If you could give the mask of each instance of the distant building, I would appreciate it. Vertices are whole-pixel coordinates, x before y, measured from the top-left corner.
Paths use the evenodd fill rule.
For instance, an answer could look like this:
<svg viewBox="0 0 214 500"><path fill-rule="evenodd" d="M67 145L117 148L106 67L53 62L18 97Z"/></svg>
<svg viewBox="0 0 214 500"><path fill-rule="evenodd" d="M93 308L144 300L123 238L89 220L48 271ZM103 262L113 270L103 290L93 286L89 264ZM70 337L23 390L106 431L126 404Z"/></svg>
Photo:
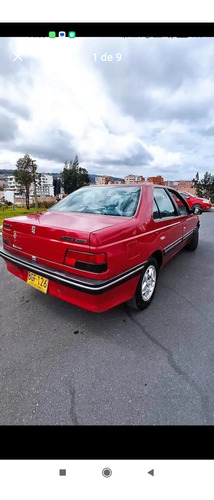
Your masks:
<svg viewBox="0 0 214 500"><path fill-rule="evenodd" d="M6 187L9 191L11 189L15 190L16 188L15 178L12 174L12 176L7 176L6 181L6 185L7 183Z"/></svg>
<svg viewBox="0 0 214 500"><path fill-rule="evenodd" d="M193 185L192 181L187 181L179 180L177 181L165 181L165 185L169 187L172 187L179 191L185 191L190 193L191 194L196 194L196 190L193 186Z"/></svg>
<svg viewBox="0 0 214 500"><path fill-rule="evenodd" d="M142 176L136 176L136 182L139 184L143 183L144 181L145 183L145 178Z"/></svg>
<svg viewBox="0 0 214 500"><path fill-rule="evenodd" d="M47 174L41 174L41 186L38 181L37 184L37 189L36 189L38 197L43 196L54 196L53 177L52 175ZM6 185L6 190L11 190L15 192L15 194L19 194L19 185L15 180L15 176L8 176L6 181L7 187ZM30 196L34 196L34 186L35 185L31 184L30 189Z"/></svg>
<svg viewBox="0 0 214 500"><path fill-rule="evenodd" d="M95 177L95 181L96 185L105 185L110 183L114 183L114 182L111 176L101 176L99 177Z"/></svg>
<svg viewBox="0 0 214 500"><path fill-rule="evenodd" d="M21 204L25 203L25 198L24 194L20 195L20 187L18 183L16 183L14 176L7 176L6 183L6 188L4 191L4 196L6 201L10 201L13 203ZM36 190L38 199L38 201L41 201L41 198L53 197L54 195L53 176L51 175L41 174L41 186L38 181ZM30 198L30 202L34 201L34 184L31 184L29 194Z"/></svg>
<svg viewBox="0 0 214 500"><path fill-rule="evenodd" d="M130 175L132 174L128 175L124 177L125 183L126 184L134 184L136 181L136 176L134 175Z"/></svg>
<svg viewBox="0 0 214 500"><path fill-rule="evenodd" d="M156 176L152 177L148 177L147 180L147 181L152 183L155 184L161 185L165 185L164 180L162 176Z"/></svg>
<svg viewBox="0 0 214 500"><path fill-rule="evenodd" d="M140 184L144 182L145 182L145 178L143 176L139 176L132 174L130 174L124 177L125 183L126 184Z"/></svg>
<svg viewBox="0 0 214 500"><path fill-rule="evenodd" d="M54 195L53 176L51 175L41 174L41 186L38 182L37 185L37 196L46 196L44 197L50 196L54 196ZM34 195L34 187L35 186L31 185L31 189L30 194Z"/></svg>
<svg viewBox="0 0 214 500"><path fill-rule="evenodd" d="M178 180L178 190L181 191L186 191L190 193L191 194L196 194L196 190L193 186L193 185L192 181L184 181L180 180L179 182Z"/></svg>
<svg viewBox="0 0 214 500"><path fill-rule="evenodd" d="M165 181L164 184L165 186L170 187L177 189L178 189L178 181Z"/></svg>

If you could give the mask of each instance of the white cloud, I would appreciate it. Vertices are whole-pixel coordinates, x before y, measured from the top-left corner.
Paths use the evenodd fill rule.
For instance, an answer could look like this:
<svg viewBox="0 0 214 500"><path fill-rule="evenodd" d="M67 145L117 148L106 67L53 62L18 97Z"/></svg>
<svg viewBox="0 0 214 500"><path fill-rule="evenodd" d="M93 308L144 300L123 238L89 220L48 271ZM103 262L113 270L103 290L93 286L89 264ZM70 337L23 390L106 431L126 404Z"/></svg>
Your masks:
<svg viewBox="0 0 214 500"><path fill-rule="evenodd" d="M131 173L150 175L166 174L170 178L177 178L177 174L184 178L192 177L193 168L208 170L212 168L212 126L214 122L214 113L212 103L214 98L213 39L130 39L80 39L18 38L1 41L0 63L2 68L0 79L0 111L3 122L4 132L0 138L0 168L9 167L14 168L18 158L28 152L37 162L39 167L48 171L61 169L65 160L71 160L77 152L82 163L90 173L110 173L121 176ZM122 62L94 63L93 56L95 48L99 56L105 51L111 53L122 52ZM12 62L14 52L22 56L23 62L18 61Z"/></svg>
<svg viewBox="0 0 214 500"><path fill-rule="evenodd" d="M170 167L171 165L175 166L176 165L180 166L181 165L184 158L184 157L183 153L177 152L176 153L164 150L162 147L156 146L148 146L148 149L154 158L154 159L151 163L151 168L155 169L156 167L161 168L161 167L166 168Z"/></svg>

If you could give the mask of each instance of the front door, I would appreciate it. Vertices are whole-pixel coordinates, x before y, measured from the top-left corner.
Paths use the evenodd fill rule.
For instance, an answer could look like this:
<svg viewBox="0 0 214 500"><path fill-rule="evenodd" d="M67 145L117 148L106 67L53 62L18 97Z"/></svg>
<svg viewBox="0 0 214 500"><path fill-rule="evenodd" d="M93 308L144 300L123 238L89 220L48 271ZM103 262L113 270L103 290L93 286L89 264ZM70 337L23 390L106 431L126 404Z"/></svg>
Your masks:
<svg viewBox="0 0 214 500"><path fill-rule="evenodd" d="M178 217L181 219L182 223L182 230L183 244L186 244L185 243L188 238L192 234L193 230L196 226L196 219L194 215L190 215L188 205L187 207L184 201L183 201L181 196L176 191L176 193L172 190L169 189L170 194L172 197L178 208L180 216Z"/></svg>

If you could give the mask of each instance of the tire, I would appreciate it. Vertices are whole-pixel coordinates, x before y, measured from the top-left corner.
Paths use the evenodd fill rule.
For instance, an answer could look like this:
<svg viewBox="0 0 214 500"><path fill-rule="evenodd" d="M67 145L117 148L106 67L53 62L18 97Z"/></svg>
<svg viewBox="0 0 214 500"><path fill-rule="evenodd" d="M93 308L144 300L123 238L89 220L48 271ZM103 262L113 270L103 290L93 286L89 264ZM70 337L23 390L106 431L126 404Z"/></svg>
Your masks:
<svg viewBox="0 0 214 500"><path fill-rule="evenodd" d="M190 241L186 246L186 248L190 251L195 251L198 245L199 237L199 230L197 227L193 234Z"/></svg>
<svg viewBox="0 0 214 500"><path fill-rule="evenodd" d="M159 268L157 262L155 258L151 257L147 262L140 279L135 293L134 297L128 301L127 300L127 305L132 308L139 310L143 310L149 306L154 296L156 288ZM144 284L144 293L142 288Z"/></svg>
<svg viewBox="0 0 214 500"><path fill-rule="evenodd" d="M198 204L194 204L192 207L192 209L197 208L199 208L202 212L203 210L203 208L201 204L197 203Z"/></svg>

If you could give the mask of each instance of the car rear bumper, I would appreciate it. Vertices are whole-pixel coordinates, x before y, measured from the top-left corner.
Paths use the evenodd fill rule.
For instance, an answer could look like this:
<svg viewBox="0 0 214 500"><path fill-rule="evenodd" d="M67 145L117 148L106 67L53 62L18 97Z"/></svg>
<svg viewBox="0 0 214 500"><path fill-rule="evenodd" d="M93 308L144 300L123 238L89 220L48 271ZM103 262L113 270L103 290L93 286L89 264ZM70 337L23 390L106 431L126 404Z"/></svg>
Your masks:
<svg viewBox="0 0 214 500"><path fill-rule="evenodd" d="M145 265L145 262L139 265L134 267L119 275L107 280L97 280L89 278L78 277L77 275L63 272L29 260L16 255L0 247L0 255L6 262L8 271L27 282L28 270L49 279L49 284L48 293L69 302L89 310L100 312L108 309L133 297L139 278L141 272Z"/></svg>

